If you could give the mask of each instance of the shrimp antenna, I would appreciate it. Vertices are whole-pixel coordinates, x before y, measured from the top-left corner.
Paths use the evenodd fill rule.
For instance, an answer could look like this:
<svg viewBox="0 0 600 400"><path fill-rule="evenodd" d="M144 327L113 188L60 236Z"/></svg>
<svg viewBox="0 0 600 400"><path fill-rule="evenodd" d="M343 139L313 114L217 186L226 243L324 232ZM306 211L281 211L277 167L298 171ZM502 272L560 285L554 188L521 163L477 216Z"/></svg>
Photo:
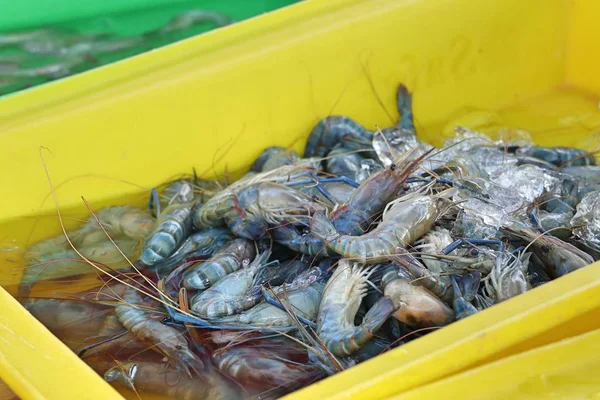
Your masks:
<svg viewBox="0 0 600 400"><path fill-rule="evenodd" d="M375 135L380 135L383 139L385 143L388 150L392 156L392 159L397 159L398 157L395 150L391 145L382 131L378 125L376 125L376 130Z"/></svg>
<svg viewBox="0 0 600 400"><path fill-rule="evenodd" d="M327 348L324 344L318 337L314 331L309 327L314 335L318 338L316 341L300 321L294 311L290 307L289 299L285 287L282 295L285 301L281 301L281 298L271 289L271 293L284 308L284 309L293 320L304 339L309 341L311 344L316 345L315 347L307 346L308 349L319 358L323 358L322 354L317 352L316 348L320 348L325 355L327 360L332 364L334 370L339 372L344 370L343 366L331 352Z"/></svg>
<svg viewBox="0 0 600 400"><path fill-rule="evenodd" d="M86 262L101 273L109 276L120 283L147 296L152 299L158 301L166 307L173 309L175 308L171 303L167 302L156 296L141 289L136 287L132 284L115 276L110 275L107 271L99 267L92 261L83 255L72 242L65 227L63 220L59 202L44 158L41 150L45 150L50 151L45 147L41 146L39 150L40 157L44 168L47 179L51 189L57 212L61 229L68 243L75 252ZM192 315L188 313L182 312L184 315L192 317Z"/></svg>
<svg viewBox="0 0 600 400"><path fill-rule="evenodd" d="M368 60L365 63L361 62L362 71L367 79L372 92L374 95L378 103L387 115L389 119L391 124L395 124L394 120L383 102L377 91L375 87L374 82L370 73Z"/></svg>
<svg viewBox="0 0 600 400"><path fill-rule="evenodd" d="M119 252L121 255L127 262L136 272L140 276L149 284L152 289L158 290L157 288L151 280L141 273L135 265L129 259L123 252L120 248L114 241L110 235L106 230L99 219L89 203L82 195L81 198L93 217L96 221L98 225L102 230L110 241Z"/></svg>

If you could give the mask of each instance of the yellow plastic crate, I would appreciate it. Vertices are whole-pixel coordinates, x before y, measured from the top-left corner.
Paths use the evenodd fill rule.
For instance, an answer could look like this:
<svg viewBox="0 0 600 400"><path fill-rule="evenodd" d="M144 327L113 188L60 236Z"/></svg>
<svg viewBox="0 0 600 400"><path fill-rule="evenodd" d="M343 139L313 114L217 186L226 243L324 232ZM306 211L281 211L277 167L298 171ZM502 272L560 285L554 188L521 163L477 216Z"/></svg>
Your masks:
<svg viewBox="0 0 600 400"><path fill-rule="evenodd" d="M82 195L96 208L126 202L142 203L151 187L193 167L206 178L225 173L236 176L268 145L292 146L301 151L308 132L320 118L333 114L349 115L370 128L389 125L395 121L394 90L403 81L415 94L415 113L420 137L439 145L450 119L488 131L501 126L526 128L541 145L590 146L590 136L600 128L599 96L600 36L600 3L593 0L483 0L310 0L276 12L87 73L4 99L0 104L0 185L5 190L0 199L0 280L6 291L0 289L0 376L24 399L52 399L116 398L120 397L11 298L23 268L22 251L26 245L59 232L55 209L40 157L40 146L46 146L52 153L43 152L65 217L71 226L88 213L81 200ZM596 264L443 329L294 394L290 398L338 398L375 399L394 395L506 356L600 328L600 264ZM53 285L38 285L36 293L50 293Z"/></svg>
<svg viewBox="0 0 600 400"><path fill-rule="evenodd" d="M596 400L600 398L600 329L572 338L566 339L491 363L393 397L392 400L435 400L444 398L453 399L476 400L480 399L491 400L497 399L528 400L535 398L587 399Z"/></svg>

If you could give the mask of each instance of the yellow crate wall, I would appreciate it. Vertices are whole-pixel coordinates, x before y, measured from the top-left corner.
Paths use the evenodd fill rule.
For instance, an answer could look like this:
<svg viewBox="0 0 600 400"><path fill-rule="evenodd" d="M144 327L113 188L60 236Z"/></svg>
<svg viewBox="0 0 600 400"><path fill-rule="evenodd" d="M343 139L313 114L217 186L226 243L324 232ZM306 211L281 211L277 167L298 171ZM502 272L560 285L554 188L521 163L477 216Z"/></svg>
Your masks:
<svg viewBox="0 0 600 400"><path fill-rule="evenodd" d="M439 145L455 121L489 132L503 126L528 129L542 145L596 146L594 134L600 125L598 106L600 79L596 76L599 8L590 1L444 0L311 0L122 62L4 99L0 104L1 185L9 192L0 198L0 282L13 293L22 270L22 249L29 243L59 233L55 208L40 157L40 146L54 184L65 216L80 219L88 213L80 198L82 194L94 207L125 202L143 203L150 187L194 168L205 177L238 176L265 146L272 145L292 146L300 151L311 127L322 117L335 114L349 115L371 129L388 126L398 119L393 99L397 83L404 82L415 94L415 115L420 137ZM598 266L594 266L444 329L301 392L295 396L378 398L403 391L500 357L598 327ZM90 393L115 394L3 291L0 298L5 310L3 325L16 334L0 334L0 376L25 398L80 398ZM63 372L76 377L66 393L55 384ZM22 342L47 344L27 351ZM54 288L42 284L37 293Z"/></svg>

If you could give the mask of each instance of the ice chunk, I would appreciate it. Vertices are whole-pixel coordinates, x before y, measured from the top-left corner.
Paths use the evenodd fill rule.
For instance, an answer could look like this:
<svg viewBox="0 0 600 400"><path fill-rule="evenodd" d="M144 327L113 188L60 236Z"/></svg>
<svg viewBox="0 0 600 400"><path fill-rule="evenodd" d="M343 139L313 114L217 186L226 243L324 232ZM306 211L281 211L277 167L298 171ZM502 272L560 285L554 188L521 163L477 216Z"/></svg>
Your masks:
<svg viewBox="0 0 600 400"><path fill-rule="evenodd" d="M498 206L476 198L469 198L459 205L462 209L459 213L454 227L453 234L457 236L482 239L491 238L495 236L502 225L507 219L506 213Z"/></svg>
<svg viewBox="0 0 600 400"><path fill-rule="evenodd" d="M444 143L444 148L450 148L447 150L454 154L465 153L476 147L487 146L494 145L493 141L487 136L481 133L475 132L463 127L456 127L455 129L456 135L448 140Z"/></svg>
<svg viewBox="0 0 600 400"><path fill-rule="evenodd" d="M376 161L371 159L363 159L360 163L360 170L357 171L355 176L358 183L364 182L368 177L374 173L383 169L383 166Z"/></svg>
<svg viewBox="0 0 600 400"><path fill-rule="evenodd" d="M432 146L418 140L414 131L406 129L390 128L386 128L379 134L375 134L373 138L372 145L376 152L379 159L384 167L389 167L399 156L412 149L417 149L413 157L418 157L428 150L432 148Z"/></svg>
<svg viewBox="0 0 600 400"><path fill-rule="evenodd" d="M518 192L501 186L487 179L479 178L471 178L458 181L463 188L459 191L458 196L463 200L473 196L494 204L502 209L506 213L513 213L517 211L522 211L524 212L526 201Z"/></svg>
<svg viewBox="0 0 600 400"><path fill-rule="evenodd" d="M600 249L600 191L594 191L586 194L578 205L575 214L571 220L571 224L574 228L573 233L589 245L598 249Z"/></svg>
<svg viewBox="0 0 600 400"><path fill-rule="evenodd" d="M516 166L518 161L515 157L496 148L488 147L479 147L471 150L468 155L471 159L477 163L482 170L483 170L490 176L500 173L504 169Z"/></svg>
<svg viewBox="0 0 600 400"><path fill-rule="evenodd" d="M570 236L571 232L569 228L570 226L570 222L573 216L572 212L557 213L553 213L542 210L537 211L537 217L541 226L544 231L550 231L549 233L554 236L558 237L562 239L566 239Z"/></svg>
<svg viewBox="0 0 600 400"><path fill-rule="evenodd" d="M498 140L495 142L498 146L509 147L525 147L530 146L534 144L532 136L529 132L521 129L502 128L498 131L497 136Z"/></svg>
<svg viewBox="0 0 600 400"><path fill-rule="evenodd" d="M528 202L532 202L545 191L548 192L553 192L557 190L561 180L551 171L543 169L534 165L527 164L506 169L494 180L501 186L515 191Z"/></svg>

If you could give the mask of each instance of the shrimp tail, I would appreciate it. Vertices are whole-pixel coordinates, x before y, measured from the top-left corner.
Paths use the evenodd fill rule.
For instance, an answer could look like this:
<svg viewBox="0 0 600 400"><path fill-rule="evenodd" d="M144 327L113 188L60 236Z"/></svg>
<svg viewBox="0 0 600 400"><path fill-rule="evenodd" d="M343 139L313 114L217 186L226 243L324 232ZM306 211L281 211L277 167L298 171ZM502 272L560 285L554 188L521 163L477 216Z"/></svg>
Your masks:
<svg viewBox="0 0 600 400"><path fill-rule="evenodd" d="M379 299L368 311L363 318L363 322L362 326L368 329L368 331L373 333L376 332L391 315L396 310L390 297L384 296Z"/></svg>
<svg viewBox="0 0 600 400"><path fill-rule="evenodd" d="M453 308L455 312L456 319L462 319L479 312L468 300L469 296L475 297L481 276L480 272L475 273L470 273L461 278L453 277L452 282L454 294Z"/></svg>
<svg viewBox="0 0 600 400"><path fill-rule="evenodd" d="M408 91L407 87L400 83L397 90L397 107L401 117L398 127L401 129L415 130L413 119L412 104L412 93Z"/></svg>
<svg viewBox="0 0 600 400"><path fill-rule="evenodd" d="M481 272L473 272L465 275L457 282L458 287L464 298L468 301L472 301L475 297L477 293L480 284L481 278Z"/></svg>
<svg viewBox="0 0 600 400"><path fill-rule="evenodd" d="M205 349L202 352L202 357L198 356L189 349L188 352L180 353L175 363L176 368L191 377L195 376L202 377L208 376L212 369L209 357L207 361L208 354ZM201 347L195 343L197 349Z"/></svg>

